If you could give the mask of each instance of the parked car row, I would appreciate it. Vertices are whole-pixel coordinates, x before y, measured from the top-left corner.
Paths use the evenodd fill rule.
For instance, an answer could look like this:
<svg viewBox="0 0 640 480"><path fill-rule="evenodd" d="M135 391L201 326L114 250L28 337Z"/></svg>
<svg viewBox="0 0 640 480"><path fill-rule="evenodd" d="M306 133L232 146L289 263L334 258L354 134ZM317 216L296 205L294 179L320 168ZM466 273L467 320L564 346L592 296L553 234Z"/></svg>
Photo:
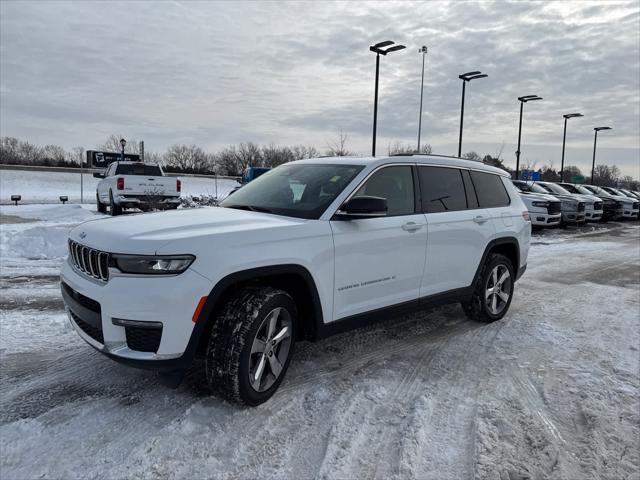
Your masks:
<svg viewBox="0 0 640 480"><path fill-rule="evenodd" d="M585 222L593 222L623 219L638 219L640 215L640 192L604 187L566 183L514 180L513 184L518 190L521 198L527 207L533 227L551 227L563 224L577 224Z"/></svg>

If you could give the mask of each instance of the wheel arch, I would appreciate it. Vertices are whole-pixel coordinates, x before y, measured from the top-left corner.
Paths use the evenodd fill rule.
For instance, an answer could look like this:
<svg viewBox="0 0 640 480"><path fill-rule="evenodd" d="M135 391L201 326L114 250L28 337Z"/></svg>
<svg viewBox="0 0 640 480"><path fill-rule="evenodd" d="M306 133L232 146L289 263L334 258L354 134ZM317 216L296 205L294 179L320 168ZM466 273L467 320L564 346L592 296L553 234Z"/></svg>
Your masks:
<svg viewBox="0 0 640 480"><path fill-rule="evenodd" d="M520 268L520 250L517 238L510 236L502 237L491 240L485 249L484 253L478 266L474 280L480 275L482 268L490 254L501 254L507 257L511 262L514 269L514 273L517 275Z"/></svg>
<svg viewBox="0 0 640 480"><path fill-rule="evenodd" d="M194 354L199 356L204 353L213 324L217 314L229 299L244 287L259 285L266 285L284 290L291 295L298 309L298 339L317 339L317 325L323 323L323 314L320 299L315 282L310 272L303 266L296 264L283 264L253 268L232 273L219 280L211 291L197 319L195 333L197 333L197 345Z"/></svg>

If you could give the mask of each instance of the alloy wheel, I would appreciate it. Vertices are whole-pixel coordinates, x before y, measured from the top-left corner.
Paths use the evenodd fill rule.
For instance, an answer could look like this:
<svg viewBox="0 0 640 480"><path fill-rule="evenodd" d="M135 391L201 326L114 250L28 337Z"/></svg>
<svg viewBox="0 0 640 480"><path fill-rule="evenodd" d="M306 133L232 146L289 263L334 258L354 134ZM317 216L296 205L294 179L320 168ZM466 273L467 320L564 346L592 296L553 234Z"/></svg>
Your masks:
<svg viewBox="0 0 640 480"><path fill-rule="evenodd" d="M487 281L485 296L486 305L489 312L493 315L499 315L506 307L512 293L512 279L508 268L505 265L501 264L494 267Z"/></svg>
<svg viewBox="0 0 640 480"><path fill-rule="evenodd" d="M281 374L288 357L291 345L292 322L290 313L285 308L277 307L267 314L257 330L251 348L249 370L249 382L254 390L258 392L263 392L267 390L274 384Z"/></svg>

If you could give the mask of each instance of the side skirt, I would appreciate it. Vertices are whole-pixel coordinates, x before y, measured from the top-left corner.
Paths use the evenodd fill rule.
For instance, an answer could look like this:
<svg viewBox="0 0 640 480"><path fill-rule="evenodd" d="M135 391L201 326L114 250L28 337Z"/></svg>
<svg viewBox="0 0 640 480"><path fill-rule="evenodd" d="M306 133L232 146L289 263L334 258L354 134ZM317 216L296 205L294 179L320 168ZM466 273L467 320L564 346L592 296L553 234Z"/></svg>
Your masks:
<svg viewBox="0 0 640 480"><path fill-rule="evenodd" d="M473 286L460 288L410 301L343 318L329 323L318 326L317 336L314 340L326 338L337 334L356 329L410 313L443 305L466 301L471 298L473 291Z"/></svg>

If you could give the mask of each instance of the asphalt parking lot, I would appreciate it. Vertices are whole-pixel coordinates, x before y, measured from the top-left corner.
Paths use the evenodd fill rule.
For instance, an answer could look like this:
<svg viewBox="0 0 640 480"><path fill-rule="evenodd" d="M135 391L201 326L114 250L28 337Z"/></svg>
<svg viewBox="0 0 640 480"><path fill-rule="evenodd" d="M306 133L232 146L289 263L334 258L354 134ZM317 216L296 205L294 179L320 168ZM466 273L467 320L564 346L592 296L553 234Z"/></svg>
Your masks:
<svg viewBox="0 0 640 480"><path fill-rule="evenodd" d="M510 312L503 320L489 325L469 322L457 305L412 315L319 342L299 344L285 382L272 400L256 408L237 408L212 397L200 386L201 368L195 366L182 386L173 391L160 385L153 374L121 366L98 354L77 337L66 320L59 294L56 261L30 258L23 269L7 264L0 278L0 392L3 406L0 412L1 475L3 479L46 478L314 478L564 478L637 478L640 465L640 225L635 221L534 232L528 270L517 286Z"/></svg>

